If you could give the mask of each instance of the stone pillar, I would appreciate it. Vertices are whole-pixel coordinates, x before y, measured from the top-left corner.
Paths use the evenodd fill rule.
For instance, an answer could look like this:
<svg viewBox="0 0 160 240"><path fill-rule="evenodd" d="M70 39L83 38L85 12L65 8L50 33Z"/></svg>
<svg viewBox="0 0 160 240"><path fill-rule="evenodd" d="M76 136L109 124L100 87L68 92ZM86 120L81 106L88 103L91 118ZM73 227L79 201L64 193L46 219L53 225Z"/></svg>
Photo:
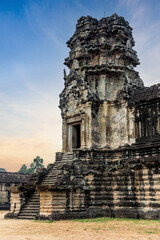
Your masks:
<svg viewBox="0 0 160 240"><path fill-rule="evenodd" d="M67 151L72 151L72 124L67 124Z"/></svg>
<svg viewBox="0 0 160 240"><path fill-rule="evenodd" d="M11 193L11 197L10 202L11 200L11 206L10 211L15 214L18 214L21 208L21 200L20 193L18 192L13 192L15 193Z"/></svg>
<svg viewBox="0 0 160 240"><path fill-rule="evenodd" d="M66 119L63 119L62 124L62 152L66 152L67 150L67 128Z"/></svg>
<svg viewBox="0 0 160 240"><path fill-rule="evenodd" d="M81 148L85 148L86 143L85 140L86 129L85 128L85 121L86 120L82 119L81 126Z"/></svg>
<svg viewBox="0 0 160 240"><path fill-rule="evenodd" d="M86 144L87 148L90 148L92 145L92 135L91 120L91 103L92 102L88 103L86 107L87 111L86 110L87 115L86 122Z"/></svg>
<svg viewBox="0 0 160 240"><path fill-rule="evenodd" d="M128 126L128 143L131 144L135 143L135 122L134 109L128 108L128 112L127 116L128 120L127 118L128 122L127 120Z"/></svg>
<svg viewBox="0 0 160 240"><path fill-rule="evenodd" d="M106 144L106 121L107 109L107 105L105 102L100 108L100 112L98 120L100 124L100 144L103 146L107 145Z"/></svg>
<svg viewBox="0 0 160 240"><path fill-rule="evenodd" d="M40 191L40 215L47 216L51 214L52 213L53 197L53 192L51 191Z"/></svg>

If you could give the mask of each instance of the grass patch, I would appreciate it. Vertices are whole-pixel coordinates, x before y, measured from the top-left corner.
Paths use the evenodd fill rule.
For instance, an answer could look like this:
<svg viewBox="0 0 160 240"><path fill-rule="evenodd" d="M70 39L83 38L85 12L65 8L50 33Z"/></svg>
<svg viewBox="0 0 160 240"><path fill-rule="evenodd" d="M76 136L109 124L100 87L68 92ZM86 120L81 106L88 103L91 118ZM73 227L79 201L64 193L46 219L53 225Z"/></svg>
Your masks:
<svg viewBox="0 0 160 240"><path fill-rule="evenodd" d="M92 219L74 219L70 221L79 222L85 222L83 223L90 222L105 222L110 221L115 219L109 218L94 218Z"/></svg>
<svg viewBox="0 0 160 240"><path fill-rule="evenodd" d="M146 231L143 233L151 234L155 234L157 232L151 231Z"/></svg>
<svg viewBox="0 0 160 240"><path fill-rule="evenodd" d="M119 221L129 221L133 222L137 224L148 224L154 222L160 223L160 220L149 220L139 219L135 219L119 218L110 218L102 217L104 218L100 218L86 219L73 219L70 221L86 223L87 222L101 222L116 221L114 220Z"/></svg>
<svg viewBox="0 0 160 240"><path fill-rule="evenodd" d="M105 222L118 220L119 221L129 221L136 222L141 220L137 219L125 219L113 218L109 218L103 217L105 218L100 218L86 219L74 219L71 221L80 222Z"/></svg>
<svg viewBox="0 0 160 240"><path fill-rule="evenodd" d="M97 218L81 219L77 219L67 220L70 221L77 222L86 223L88 222L89 223L95 222L99 223L97 222L103 223L111 221L128 221L132 222L136 224L140 224L145 225L149 224L153 222L154 223L160 223L160 220L152 220L136 219L120 218L113 218L103 217L99 217L101 218ZM34 220L34 222L43 223L56 223L57 221L41 220Z"/></svg>

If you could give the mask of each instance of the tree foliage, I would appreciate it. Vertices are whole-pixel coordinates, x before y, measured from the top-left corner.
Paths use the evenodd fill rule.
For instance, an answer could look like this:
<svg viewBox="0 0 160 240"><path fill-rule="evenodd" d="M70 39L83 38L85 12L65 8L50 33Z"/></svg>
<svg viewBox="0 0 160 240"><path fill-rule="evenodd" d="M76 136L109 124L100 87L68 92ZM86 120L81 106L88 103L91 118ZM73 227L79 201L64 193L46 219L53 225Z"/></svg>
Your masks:
<svg viewBox="0 0 160 240"><path fill-rule="evenodd" d="M26 173L27 169L27 167L24 163L18 172L21 173Z"/></svg>
<svg viewBox="0 0 160 240"><path fill-rule="evenodd" d="M6 169L4 168L0 168L0 172L6 172Z"/></svg>
<svg viewBox="0 0 160 240"><path fill-rule="evenodd" d="M43 159L38 156L37 157L33 159L33 163L31 163L29 168L27 168L27 167L24 163L21 168L18 172L21 173L26 173L30 174L34 172L36 172L37 169L44 167L43 163Z"/></svg>

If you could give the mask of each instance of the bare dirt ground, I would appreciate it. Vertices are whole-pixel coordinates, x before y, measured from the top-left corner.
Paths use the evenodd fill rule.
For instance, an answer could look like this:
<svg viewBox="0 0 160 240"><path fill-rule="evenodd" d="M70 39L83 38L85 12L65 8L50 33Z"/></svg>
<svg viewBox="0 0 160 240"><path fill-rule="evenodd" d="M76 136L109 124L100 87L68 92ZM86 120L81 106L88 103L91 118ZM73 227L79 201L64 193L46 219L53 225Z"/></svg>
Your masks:
<svg viewBox="0 0 160 240"><path fill-rule="evenodd" d="M43 221L45 222L26 220L11 220L13 219L5 220L3 217L6 212L0 210L0 240L153 240L160 240L160 221L133 220L102 219L89 220L81 221L83 220L75 221L63 221L53 222Z"/></svg>

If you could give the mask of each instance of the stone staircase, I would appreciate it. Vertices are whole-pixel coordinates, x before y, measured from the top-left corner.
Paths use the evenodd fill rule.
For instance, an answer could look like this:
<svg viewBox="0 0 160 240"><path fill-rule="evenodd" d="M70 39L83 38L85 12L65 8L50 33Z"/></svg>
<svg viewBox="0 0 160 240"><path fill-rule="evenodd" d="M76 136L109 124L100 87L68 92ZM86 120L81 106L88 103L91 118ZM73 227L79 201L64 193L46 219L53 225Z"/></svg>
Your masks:
<svg viewBox="0 0 160 240"><path fill-rule="evenodd" d="M34 191L30 198L29 198L27 202L21 210L21 211L18 216L18 219L35 219L36 215L39 214L40 208L40 200L39 193L35 191Z"/></svg>
<svg viewBox="0 0 160 240"><path fill-rule="evenodd" d="M41 185L47 185L55 182L57 178L58 172L57 166L55 163L53 166L43 180L42 179Z"/></svg>
<svg viewBox="0 0 160 240"><path fill-rule="evenodd" d="M27 202L26 203L22 208L18 216L18 219L35 219L36 215L39 214L40 210L40 197L38 192L34 191L30 197L29 197ZM44 178L42 180L40 184L42 186L51 185L55 183L57 179L58 175L58 166L65 163L73 161L75 158L74 154L72 153L63 153L60 161L55 162ZM29 180L33 182L33 184L36 180L36 177L34 176L31 177L33 178ZM27 183L30 184L30 183L31 182Z"/></svg>
<svg viewBox="0 0 160 240"><path fill-rule="evenodd" d="M63 153L61 157L61 161L56 162L54 163L52 168L50 169L48 173L43 180L42 179L41 185L50 185L55 183L57 179L58 175L58 165L64 164L74 160L74 154L72 153Z"/></svg>

